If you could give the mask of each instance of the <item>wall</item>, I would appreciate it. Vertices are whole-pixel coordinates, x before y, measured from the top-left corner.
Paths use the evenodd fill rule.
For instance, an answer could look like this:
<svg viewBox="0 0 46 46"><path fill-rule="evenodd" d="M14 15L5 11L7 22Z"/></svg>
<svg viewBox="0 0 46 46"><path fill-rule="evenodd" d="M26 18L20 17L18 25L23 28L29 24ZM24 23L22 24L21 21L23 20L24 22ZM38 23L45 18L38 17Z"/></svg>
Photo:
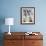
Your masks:
<svg viewBox="0 0 46 46"><path fill-rule="evenodd" d="M41 0L43 1L39 0L34 0L36 1L32 0L1 0L1 13L0 17L3 17L1 18L6 17L13 17L15 19L15 23L13 27L12 25L11 31L41 31L44 32L46 29L46 25L45 27L46 24L46 20L45 22L46 18L46 5L45 7L46 1L44 0L45 1ZM35 7L35 24L33 25L24 25L20 24L20 8L23 7ZM9 31L7 29L9 28L5 25L2 25L2 29L1 27L2 32ZM6 27L7 27L7 28L6 29ZM44 30L44 31L43 31L43 30Z"/></svg>
<svg viewBox="0 0 46 46"><path fill-rule="evenodd" d="M15 20L15 22L14 26L11 26L11 32L17 32L22 31L20 32L25 32L29 31L29 32L33 31L31 32L37 31L38 32L42 32L44 36L46 35L46 0L0 0L0 18L4 20L4 18L9 17L13 17ZM35 7L35 24L33 25L24 25L20 24L20 8L23 7ZM7 26L3 23L1 23L0 26L0 32L8 32L8 26ZM44 46L46 45L46 42L44 41L45 45L44 43ZM45 36L44 38L46 41L45 37L46 38Z"/></svg>

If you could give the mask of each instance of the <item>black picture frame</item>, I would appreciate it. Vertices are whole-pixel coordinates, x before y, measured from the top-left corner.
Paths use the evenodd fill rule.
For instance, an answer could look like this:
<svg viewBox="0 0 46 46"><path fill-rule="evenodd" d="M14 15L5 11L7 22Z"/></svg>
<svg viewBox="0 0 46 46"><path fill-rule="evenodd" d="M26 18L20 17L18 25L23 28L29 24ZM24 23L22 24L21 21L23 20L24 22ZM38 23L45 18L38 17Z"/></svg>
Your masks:
<svg viewBox="0 0 46 46"><path fill-rule="evenodd" d="M20 21L22 25L23 24L35 24L35 7L21 7L20 11L21 17Z"/></svg>

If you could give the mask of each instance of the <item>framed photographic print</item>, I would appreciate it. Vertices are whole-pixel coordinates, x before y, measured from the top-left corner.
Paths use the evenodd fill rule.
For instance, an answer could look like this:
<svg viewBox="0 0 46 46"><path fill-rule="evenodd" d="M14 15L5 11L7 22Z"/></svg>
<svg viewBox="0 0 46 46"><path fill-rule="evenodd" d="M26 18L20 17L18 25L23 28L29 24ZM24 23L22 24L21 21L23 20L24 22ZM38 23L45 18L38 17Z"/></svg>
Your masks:
<svg viewBox="0 0 46 46"><path fill-rule="evenodd" d="M35 24L35 7L21 7L21 24Z"/></svg>

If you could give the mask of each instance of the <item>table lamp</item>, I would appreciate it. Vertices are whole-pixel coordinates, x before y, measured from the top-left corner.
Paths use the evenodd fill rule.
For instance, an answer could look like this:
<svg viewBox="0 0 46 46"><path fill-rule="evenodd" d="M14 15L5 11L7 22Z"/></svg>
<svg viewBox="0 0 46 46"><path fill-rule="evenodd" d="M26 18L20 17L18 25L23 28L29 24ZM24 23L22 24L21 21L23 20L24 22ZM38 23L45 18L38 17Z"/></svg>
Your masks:
<svg viewBox="0 0 46 46"><path fill-rule="evenodd" d="M14 18L5 18L5 25L9 25L9 30L8 34L11 35L10 30L10 26L13 25L14 25Z"/></svg>

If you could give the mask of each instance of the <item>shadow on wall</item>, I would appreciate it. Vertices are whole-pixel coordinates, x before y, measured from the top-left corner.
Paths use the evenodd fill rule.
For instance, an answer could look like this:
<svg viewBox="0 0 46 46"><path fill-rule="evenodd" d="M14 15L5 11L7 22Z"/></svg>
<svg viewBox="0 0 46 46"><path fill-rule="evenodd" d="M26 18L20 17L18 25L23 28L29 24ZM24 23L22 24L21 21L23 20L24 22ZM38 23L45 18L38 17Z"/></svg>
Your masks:
<svg viewBox="0 0 46 46"><path fill-rule="evenodd" d="M4 40L3 35L4 33L2 31L2 26L5 22L5 17L4 16L0 16L0 46L3 46L3 38Z"/></svg>

